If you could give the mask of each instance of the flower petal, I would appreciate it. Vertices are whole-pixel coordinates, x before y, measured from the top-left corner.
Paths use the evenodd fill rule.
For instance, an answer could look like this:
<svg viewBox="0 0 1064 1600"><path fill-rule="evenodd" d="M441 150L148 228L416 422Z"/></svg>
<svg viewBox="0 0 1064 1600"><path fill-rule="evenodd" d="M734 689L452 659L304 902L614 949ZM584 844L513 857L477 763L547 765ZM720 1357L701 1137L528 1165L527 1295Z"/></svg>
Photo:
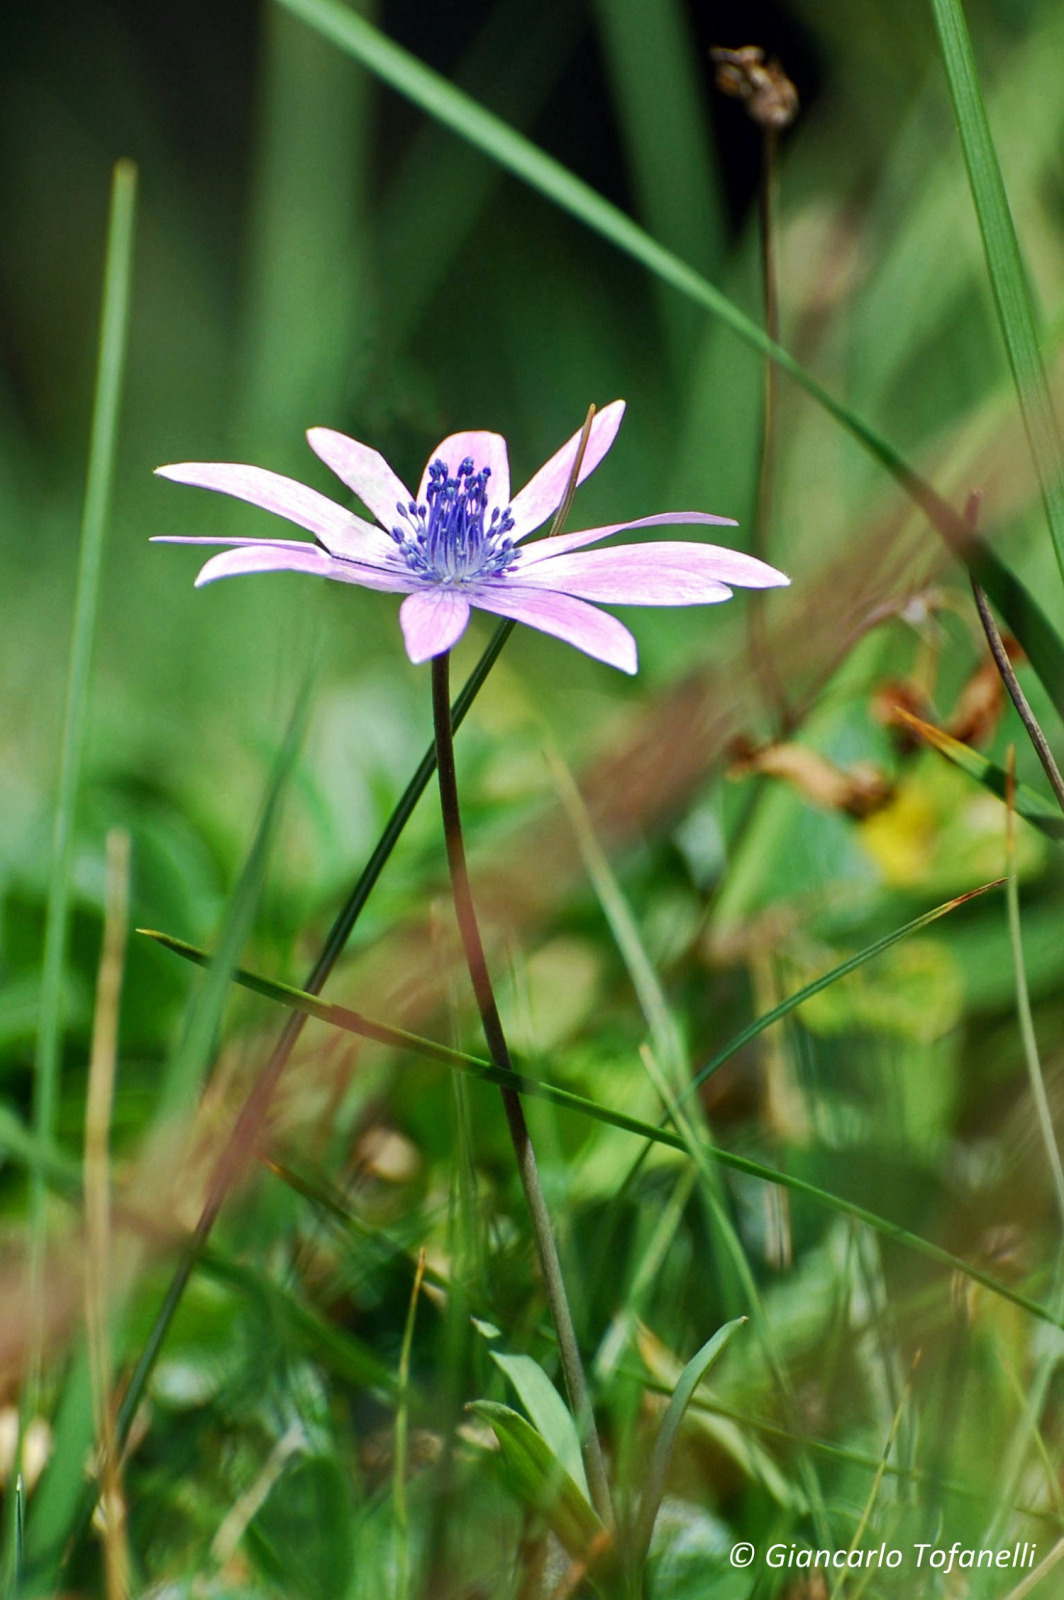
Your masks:
<svg viewBox="0 0 1064 1600"><path fill-rule="evenodd" d="M715 525L738 526L734 519L696 512L662 513L630 521L562 534L536 541L522 549L520 565L524 568L550 557L597 542L617 532L643 528L678 524L691 525ZM777 574L777 582L788 582L781 574Z"/></svg>
<svg viewBox="0 0 1064 1600"><path fill-rule="evenodd" d="M630 674L637 671L637 652L635 640L629 631L617 618L565 593L529 588L520 589L507 582L489 585L485 584L468 591L468 598L474 606L527 624L569 643L593 657Z"/></svg>
<svg viewBox="0 0 1064 1600"><path fill-rule="evenodd" d="M452 589L434 587L419 589L409 595L400 608L400 622L408 655L412 662L419 664L441 654L452 647L462 635L469 620L470 606L465 596Z"/></svg>
<svg viewBox="0 0 1064 1600"><path fill-rule="evenodd" d="M397 523L397 504L407 505L413 497L380 453L336 430L315 426L307 431L307 439L312 449L357 496L389 533Z"/></svg>
<svg viewBox="0 0 1064 1600"><path fill-rule="evenodd" d="M430 457L420 481L417 498L419 503L424 503L429 477L429 468L435 460L441 459L446 463L449 476L454 477L461 462L467 458L472 458L476 472L485 467L490 468L487 499L489 508L508 506L510 494L510 473L506 441L500 434L479 430L472 430L453 434L444 439Z"/></svg>
<svg viewBox="0 0 1064 1600"><path fill-rule="evenodd" d="M749 587L767 587L781 581L781 575L754 559L721 547L690 542L662 542L561 554L510 572L507 580L515 586L549 588L607 604L686 605L714 603L731 598L730 582Z"/></svg>
<svg viewBox="0 0 1064 1600"><path fill-rule="evenodd" d="M197 576L196 588L226 577L277 571L294 571L334 579L383 591L407 593L414 586L412 576L406 577L371 566L334 558L311 544L285 541L272 541L228 549L208 561Z"/></svg>
<svg viewBox="0 0 1064 1600"><path fill-rule="evenodd" d="M523 538L545 522L559 506L567 486L583 429L578 429L565 444L537 472L514 498L511 505L515 526L513 536L515 542ZM613 443L625 410L625 401L618 400L606 406L594 418L578 481L582 483L601 461Z"/></svg>
<svg viewBox="0 0 1064 1600"><path fill-rule="evenodd" d="M149 537L149 542L168 543L166 544L224 547L266 547L272 549L283 549L299 553L319 548L303 540L259 539L240 537L157 535Z"/></svg>
<svg viewBox="0 0 1064 1600"><path fill-rule="evenodd" d="M315 534L331 552L354 559L383 560L394 552L394 546L380 531L311 488L287 477L262 468L242 464L186 462L158 467L155 474L174 481L226 493L287 519Z"/></svg>

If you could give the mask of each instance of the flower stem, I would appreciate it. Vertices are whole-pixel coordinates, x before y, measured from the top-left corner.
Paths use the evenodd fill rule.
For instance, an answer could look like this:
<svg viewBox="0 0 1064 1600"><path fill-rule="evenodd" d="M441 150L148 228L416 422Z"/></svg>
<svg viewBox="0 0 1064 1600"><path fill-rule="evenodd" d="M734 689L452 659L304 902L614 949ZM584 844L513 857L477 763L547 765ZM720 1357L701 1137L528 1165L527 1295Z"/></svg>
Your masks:
<svg viewBox="0 0 1064 1600"><path fill-rule="evenodd" d="M759 198L759 213L764 320L766 333L776 343L779 339L779 299L776 260L776 210L778 130L770 124L763 125L762 165ZM776 444L777 374L774 362L766 359L763 384L763 421L754 518L752 553L765 560L771 530ZM785 733L793 723L786 695L775 668L766 633L765 594L757 590L751 595L749 613L749 641L751 661L768 705L774 710L780 730Z"/></svg>
<svg viewBox="0 0 1064 1600"><path fill-rule="evenodd" d="M502 1100L528 1209L547 1296L557 1336L561 1362L570 1401L580 1430L586 1471L593 1505L608 1527L614 1522L608 1483L555 1240L533 1146L520 1095L512 1088L501 1088ZM448 862L458 927L490 1055L496 1066L511 1072L513 1068L486 961L469 882L458 797L449 697L449 651L432 660L432 694L438 776Z"/></svg>

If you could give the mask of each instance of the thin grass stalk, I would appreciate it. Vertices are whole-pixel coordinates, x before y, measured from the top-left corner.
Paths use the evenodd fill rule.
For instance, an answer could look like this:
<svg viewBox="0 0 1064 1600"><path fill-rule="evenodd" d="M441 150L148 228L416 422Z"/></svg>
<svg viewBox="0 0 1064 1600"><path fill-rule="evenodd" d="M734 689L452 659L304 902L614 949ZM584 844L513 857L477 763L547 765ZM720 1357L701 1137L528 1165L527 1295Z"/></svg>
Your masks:
<svg viewBox="0 0 1064 1600"><path fill-rule="evenodd" d="M1033 1022L1023 949L1015 844L1015 810L1013 799L1015 780L1015 749L1010 745L1007 764L1008 794L1006 813L1006 895L1009 935L1015 977L1018 1018L1034 1107L1052 1178L1057 1205L1064 1229L1064 1173L1048 1101Z"/></svg>
<svg viewBox="0 0 1064 1600"><path fill-rule="evenodd" d="M642 942L636 921L594 830L578 788L561 759L555 755L549 758L557 789L568 814L587 871L639 999L652 1041L640 1055L668 1110L678 1105L686 1079L687 1062L682 1042L666 996ZM711 1221L744 1292L769 1365L785 1403L796 1419L797 1409L788 1372L778 1354L759 1291L739 1239L732 1224L718 1170L706 1154L709 1138L698 1139L698 1154L692 1144L693 1131L688 1121L678 1122L673 1122L692 1157L703 1187ZM828 1526L816 1470L803 1451L798 1464L819 1537L828 1537Z"/></svg>
<svg viewBox="0 0 1064 1600"><path fill-rule="evenodd" d="M309 678L292 714L279 757L275 763L249 853L226 911L217 950L206 964L209 974L187 1010L184 1027L161 1087L153 1130L149 1136L148 1157L164 1175L176 1176L165 1149L172 1143L174 1121L187 1113L189 1100L209 1057L223 1011L232 972L251 923L286 782L295 761L305 723L310 687ZM245 1108L211 1174L205 1207L126 1384L115 1418L116 1449L123 1448L171 1320L228 1187L251 1143L252 1132ZM68 1566L79 1551L89 1527L97 1495L95 1484L89 1483L80 1498L63 1559Z"/></svg>
<svg viewBox="0 0 1064 1600"><path fill-rule="evenodd" d="M119 1453L116 1437L109 1307L112 1232L109 1145L117 1060L118 1026L127 934L130 842L128 833L113 829L107 840L107 881L103 945L100 959L89 1069L83 1170L86 1246L86 1329L98 1453L103 1525L105 1581L108 1600L125 1600L131 1584Z"/></svg>
<svg viewBox="0 0 1064 1600"><path fill-rule="evenodd" d="M397 1400L393 1457L393 1500L397 1552L397 1600L408 1600L410 1584L409 1555L409 1528L406 1486L409 1432L409 1383L412 1347L417 1308L426 1262L426 1253L423 1246L419 1253L401 1347L398 1371Z"/></svg>
<svg viewBox="0 0 1064 1600"><path fill-rule="evenodd" d="M53 830L40 997L40 1021L34 1068L33 1129L43 1145L53 1139L59 1094L63 1027L63 990L70 921L76 816L85 744L103 551L112 497L130 308L138 170L130 160L117 162L112 177L99 342L71 648L67 680L58 794ZM31 1298L36 1322L23 1414L36 1414L43 1335L42 1295L46 1247L47 1182L43 1168L35 1168L31 1176L29 1213Z"/></svg>
<svg viewBox="0 0 1064 1600"><path fill-rule="evenodd" d="M614 1522L607 1476L550 1216L520 1095L512 1088L501 1089L505 1114L528 1210L547 1297L558 1340L559 1354L569 1399L581 1434L583 1455L592 1502L607 1527ZM446 848L457 921L467 964L491 1059L496 1067L510 1074L513 1068L487 964L469 882L458 795L452 731L450 723L449 651L432 660L432 693L438 776Z"/></svg>
<svg viewBox="0 0 1064 1600"><path fill-rule="evenodd" d="M1010 1358L1007 1345L998 1331L995 1340L995 1353L1007 1384L1018 1406L1022 1423L1029 1434L1042 1467L1045 1493L1053 1508L1051 1513L1058 1526L1064 1525L1064 1494L1059 1479L1059 1470L1041 1427L1038 1414L1033 1409L1031 1394L1025 1392L1021 1377Z"/></svg>
<svg viewBox="0 0 1064 1600"><path fill-rule="evenodd" d="M522 1072L504 1070L491 1063L376 1022L343 1007L326 1005L299 991L238 969L233 978L248 988L344 1030L415 1053L526 1096L534 1096L582 1116L617 1128L648 1142L691 1155L684 1138L667 1128L668 1113L658 1127ZM796 1176L704 1140L705 1149L716 1163L765 1182L778 1184L847 1219L862 1223L951 1272L958 1273L1052 1326L1064 1328L1064 1302L1059 1311L1036 1302L949 1251L870 1210ZM211 959L203 952L162 935L162 942L193 960L205 964ZM632 1171L646 1157L644 1151Z"/></svg>
<svg viewBox="0 0 1064 1600"><path fill-rule="evenodd" d="M818 1474L806 1448L799 1424L799 1408L791 1376L775 1338L762 1296L740 1240L728 1215L721 1192L720 1175L716 1169L716 1148L701 1136L686 1111L682 1108L651 1048L644 1046L640 1053L648 1074L698 1171L710 1214L728 1250L747 1299L749 1314L790 1426L799 1442L798 1469L818 1540L830 1544L830 1528Z"/></svg>
<svg viewBox="0 0 1064 1600"><path fill-rule="evenodd" d="M1064 780L1045 736L1019 683L991 611L988 598L981 584L973 576L971 580L973 593L981 623L992 655L1002 680L1020 718L1061 808L1064 812Z"/></svg>
<svg viewBox="0 0 1064 1600"><path fill-rule="evenodd" d="M1041 1563L1021 1580L1019 1584L1008 1593L1003 1600L1024 1600L1041 1584L1043 1579L1064 1559L1064 1538L1060 1538Z"/></svg>
<svg viewBox="0 0 1064 1600"><path fill-rule="evenodd" d="M913 1377L920 1358L918 1351L898 1402L881 1459L877 1467L869 1493L859 1521L848 1548L848 1555L860 1547L874 1508L900 1428L905 1406L911 1392ZM846 1571L841 1571L833 1586L829 1600L840 1600L847 1576ZM859 1582L850 1600L858 1600L871 1579L872 1569L868 1567Z"/></svg>

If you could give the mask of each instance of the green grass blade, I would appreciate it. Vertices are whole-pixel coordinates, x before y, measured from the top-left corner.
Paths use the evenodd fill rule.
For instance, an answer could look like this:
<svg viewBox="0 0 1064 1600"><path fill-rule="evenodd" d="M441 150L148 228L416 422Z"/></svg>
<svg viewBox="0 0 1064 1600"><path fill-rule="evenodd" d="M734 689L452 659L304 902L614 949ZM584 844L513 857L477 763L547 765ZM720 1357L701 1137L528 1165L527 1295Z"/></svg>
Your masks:
<svg viewBox="0 0 1064 1600"><path fill-rule="evenodd" d="M645 1479L633 1536L632 1547L634 1571L640 1572L645 1562L658 1513L665 1491L668 1470L683 1419L698 1386L708 1370L737 1330L748 1319L740 1317L724 1325L704 1344L684 1367L661 1421Z"/></svg>
<svg viewBox="0 0 1064 1600"><path fill-rule="evenodd" d="M809 984L754 1021L738 1034L698 1072L680 1096L681 1101L694 1092L727 1061L762 1032L814 996L886 951L901 940L917 933L960 906L1002 885L1005 880L996 880L946 902L886 935Z"/></svg>
<svg viewBox="0 0 1064 1600"><path fill-rule="evenodd" d="M510 1381L534 1425L568 1475L590 1505L590 1496L577 1427L574 1418L549 1377L532 1357L491 1348L491 1358Z"/></svg>
<svg viewBox="0 0 1064 1600"><path fill-rule="evenodd" d="M41 985L40 1022L35 1061L33 1123L36 1136L43 1144L51 1141L55 1129L63 1032L62 993L69 930L76 814L85 741L103 551L114 480L118 417L123 384L131 294L138 169L130 161L119 161L113 172L104 276L103 297L87 477L82 519L78 579L67 685L58 794L53 833ZM39 1273L43 1240L45 1189L43 1170L35 1168L31 1187L30 1220L33 1255Z"/></svg>
<svg viewBox="0 0 1064 1600"><path fill-rule="evenodd" d="M560 1107L690 1156L687 1142L680 1134L607 1107L573 1092L517 1072L506 1072L490 1063L365 1018L343 1007L325 1004L315 996L237 968L232 979L265 996L352 1033L409 1050L492 1083L545 1100ZM1041 1320L1064 1327L1064 1323L1052 1312L942 1248L871 1211L793 1175L704 1141L698 1141L709 1157L721 1165L765 1181L781 1185L838 1214L867 1225L888 1238L998 1294ZM168 935L152 934L160 943L189 959L205 965L211 960L206 953ZM951 902L928 917L941 915L958 902Z"/></svg>
<svg viewBox="0 0 1064 1600"><path fill-rule="evenodd" d="M963 519L871 425L835 397L710 282L621 211L510 126L336 0L278 0L283 6L365 65L406 98L637 261L657 277L706 310L759 353L769 357L867 449L923 511L953 551L971 567L1026 650L1033 667L1064 717L1064 645L1034 600L989 546L973 535Z"/></svg>
<svg viewBox="0 0 1064 1600"><path fill-rule="evenodd" d="M1004 801L1007 795L1008 781L1005 770L969 746L957 740L943 730L900 708L897 714L913 732L986 789ZM1058 842L1064 838L1064 822L1059 807L1026 785L1015 785L1014 801L1016 812L1046 836Z"/></svg>
<svg viewBox="0 0 1064 1600"><path fill-rule="evenodd" d="M482 1400L471 1403L468 1409L490 1424L498 1438L505 1476L514 1492L523 1503L544 1517L559 1540L574 1560L586 1556L592 1544L604 1535L604 1528L592 1507L554 1455L547 1443L525 1418L511 1408L495 1402Z"/></svg>
<svg viewBox="0 0 1064 1600"><path fill-rule="evenodd" d="M1033 460L1038 474L1046 515L1059 566L1064 577L1064 489L1060 430L1042 356L1029 284L977 75L971 42L961 0L931 0L971 191L981 233L989 278Z"/></svg>

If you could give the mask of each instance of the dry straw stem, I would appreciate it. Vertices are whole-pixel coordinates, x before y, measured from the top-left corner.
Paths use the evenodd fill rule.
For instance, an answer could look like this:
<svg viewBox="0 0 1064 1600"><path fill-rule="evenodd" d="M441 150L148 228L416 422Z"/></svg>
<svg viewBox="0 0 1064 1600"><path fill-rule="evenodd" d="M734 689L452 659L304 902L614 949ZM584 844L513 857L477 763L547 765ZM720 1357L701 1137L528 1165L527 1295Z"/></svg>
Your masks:
<svg viewBox="0 0 1064 1600"><path fill-rule="evenodd" d="M393 1463L393 1503L394 1507L398 1573L397 1600L407 1600L410 1586L409 1555L409 1534L406 1483L409 1434L409 1394L411 1357L417 1308L426 1266L426 1250L420 1247L401 1348L398 1374Z"/></svg>
<svg viewBox="0 0 1064 1600"><path fill-rule="evenodd" d="M1064 1558L1064 1538L1061 1538L1040 1564L1022 1579L1020 1583L1005 1596L1003 1600L1024 1600L1040 1585L1042 1581Z"/></svg>
<svg viewBox="0 0 1064 1600"><path fill-rule="evenodd" d="M85 1261L85 1311L95 1425L100 1462L101 1510L108 1600L123 1600L129 1591L129 1563L118 1446L116 1438L110 1322L112 1216L110 1197L109 1142L116 1074L119 1014L127 935L130 843L128 833L115 829L108 835L104 932L98 975L90 1059L84 1145Z"/></svg>

